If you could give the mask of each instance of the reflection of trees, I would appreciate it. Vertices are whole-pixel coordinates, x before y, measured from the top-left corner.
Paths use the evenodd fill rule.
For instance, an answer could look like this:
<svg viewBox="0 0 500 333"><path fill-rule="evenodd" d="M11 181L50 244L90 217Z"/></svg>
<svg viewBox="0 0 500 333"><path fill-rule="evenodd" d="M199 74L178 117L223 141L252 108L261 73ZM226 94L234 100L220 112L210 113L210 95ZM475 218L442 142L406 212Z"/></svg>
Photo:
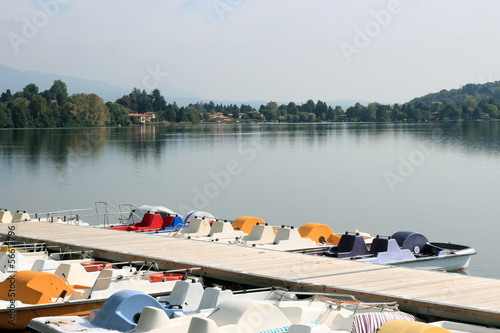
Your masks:
<svg viewBox="0 0 500 333"><path fill-rule="evenodd" d="M29 168L36 169L42 164L52 165L59 169L65 168L70 162L71 158L81 161L86 158L92 158L98 155L102 150L106 141L107 133L105 128L87 128L83 129L50 129L0 130L0 156L6 161L10 161L17 156L24 156L26 164Z"/></svg>
<svg viewBox="0 0 500 333"><path fill-rule="evenodd" d="M101 156L105 147L116 148L123 154L134 160L145 160L152 156L158 161L172 153L183 150L187 153L217 147L235 146L257 140L275 149L279 149L278 145L311 147L324 145L327 140L333 139L340 145L345 138L359 142L376 142L392 136L395 140L410 135L420 140L437 144L441 146L451 146L466 150L471 153L490 153L498 154L500 150L500 122L492 121L483 122L417 123L392 124L382 123L253 124L218 124L187 126L147 126L120 128L29 129L25 130L0 130L0 160L3 167L11 167L13 160L23 158L29 168L38 169L40 165L53 166L59 171L91 162Z"/></svg>

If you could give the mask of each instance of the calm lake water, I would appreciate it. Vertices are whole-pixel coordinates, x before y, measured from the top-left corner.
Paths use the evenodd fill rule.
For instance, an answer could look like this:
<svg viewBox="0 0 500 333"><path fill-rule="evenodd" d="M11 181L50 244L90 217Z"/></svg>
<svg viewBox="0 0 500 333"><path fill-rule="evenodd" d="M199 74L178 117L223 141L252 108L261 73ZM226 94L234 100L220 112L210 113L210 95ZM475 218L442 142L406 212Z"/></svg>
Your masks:
<svg viewBox="0 0 500 333"><path fill-rule="evenodd" d="M208 211L221 218L233 219L243 215L257 216L269 223L299 226L308 222L327 223L336 233L357 229L373 234L388 235L403 230L423 232L431 241L453 242L474 246L479 253L471 259L470 275L500 278L500 219L498 211L500 199L500 122L492 122L421 124L334 123L330 124L270 124L204 125L196 126L29 130L0 130L0 178L3 186L0 195L0 207L14 211L20 209L32 213L94 207L95 201L108 201L116 205L123 203L162 205L182 214L193 209Z"/></svg>

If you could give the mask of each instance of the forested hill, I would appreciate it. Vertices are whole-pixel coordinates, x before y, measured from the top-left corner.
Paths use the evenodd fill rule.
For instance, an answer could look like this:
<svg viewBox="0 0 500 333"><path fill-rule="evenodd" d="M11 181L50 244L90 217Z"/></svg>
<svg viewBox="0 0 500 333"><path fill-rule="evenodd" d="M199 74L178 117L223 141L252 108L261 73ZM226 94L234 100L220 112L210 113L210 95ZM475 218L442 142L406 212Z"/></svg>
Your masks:
<svg viewBox="0 0 500 333"><path fill-rule="evenodd" d="M483 100L487 100L491 98L496 100L500 100L500 81L495 81L482 84L467 84L459 89L443 90L437 93L432 93L421 97L415 98L409 102L412 105L419 104L428 105L428 106L434 103L446 101L446 102L455 104L464 102L472 98Z"/></svg>

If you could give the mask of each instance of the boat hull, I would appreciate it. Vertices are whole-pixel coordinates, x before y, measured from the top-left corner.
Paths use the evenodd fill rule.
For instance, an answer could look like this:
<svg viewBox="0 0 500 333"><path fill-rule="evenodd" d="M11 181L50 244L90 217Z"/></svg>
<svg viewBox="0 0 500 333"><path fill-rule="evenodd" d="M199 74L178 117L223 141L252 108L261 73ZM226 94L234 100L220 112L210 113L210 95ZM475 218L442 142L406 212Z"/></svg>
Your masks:
<svg viewBox="0 0 500 333"><path fill-rule="evenodd" d="M24 330L33 318L49 316L88 316L91 310L98 309L102 306L105 300L87 300L79 302L47 304L32 306L24 306L16 308L14 313L7 309L0 310L0 331L5 332L5 331Z"/></svg>

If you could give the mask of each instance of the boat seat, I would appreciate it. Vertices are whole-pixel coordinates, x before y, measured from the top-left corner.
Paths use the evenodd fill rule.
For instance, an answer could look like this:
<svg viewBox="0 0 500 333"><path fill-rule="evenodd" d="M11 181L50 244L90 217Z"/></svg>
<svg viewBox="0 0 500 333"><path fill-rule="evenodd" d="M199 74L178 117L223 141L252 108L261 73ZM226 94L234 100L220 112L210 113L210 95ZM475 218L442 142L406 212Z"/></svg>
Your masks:
<svg viewBox="0 0 500 333"><path fill-rule="evenodd" d="M185 224L182 218L182 217L175 215L168 215L170 216L165 216L165 218L163 220L163 224L161 228L161 229L174 228L180 228L185 226Z"/></svg>
<svg viewBox="0 0 500 333"><path fill-rule="evenodd" d="M142 309L136 328L132 331L136 333L149 332L154 331L160 329L165 330L172 326L172 322L165 312L161 309L155 307L147 306Z"/></svg>
<svg viewBox="0 0 500 333"><path fill-rule="evenodd" d="M240 230L235 230L230 222L219 221L214 221L210 230L209 237L213 238L226 239L240 237L245 236L244 232Z"/></svg>
<svg viewBox="0 0 500 333"><path fill-rule="evenodd" d="M198 217L192 219L187 228L183 229L178 233L174 236L179 237L196 237L205 236L209 235L211 227L210 223L210 219L204 217L200 218L196 218Z"/></svg>
<svg viewBox="0 0 500 333"><path fill-rule="evenodd" d="M3 223L11 223L12 221L12 216L9 210L0 209L0 224Z"/></svg>
<svg viewBox="0 0 500 333"><path fill-rule="evenodd" d="M317 247L316 242L309 238L303 238L299 232L299 230L293 227L287 227L283 226L277 229L273 244L277 246L275 247L282 250L293 249L298 249L313 248Z"/></svg>
<svg viewBox="0 0 500 333"><path fill-rule="evenodd" d="M13 272L15 271L30 270L32 266L32 264L28 262L27 258L21 253L17 251L11 253L7 252L0 252L1 257L0 260L0 272L5 273L8 271ZM14 256L14 258L11 257Z"/></svg>
<svg viewBox="0 0 500 333"><path fill-rule="evenodd" d="M70 285L76 286L80 286L79 290L80 289L86 289L82 287L90 288L94 283L95 279L90 276L87 272L83 266L78 263L74 264L70 264L62 263L57 268L54 274L60 277Z"/></svg>
<svg viewBox="0 0 500 333"><path fill-rule="evenodd" d="M175 216L170 215L166 215L163 220L163 225L162 223L161 229L167 228L168 227L172 227L173 225L174 220Z"/></svg>
<svg viewBox="0 0 500 333"><path fill-rule="evenodd" d="M275 235L272 226L264 225L260 224L256 224L252 229L249 235L242 237L241 241L247 245L259 244L270 243L274 243Z"/></svg>
<svg viewBox="0 0 500 333"><path fill-rule="evenodd" d="M387 252L388 248L389 239L385 238L379 238L377 235L377 237L373 239L370 249L369 253L376 256L379 252Z"/></svg>
<svg viewBox="0 0 500 333"><path fill-rule="evenodd" d="M325 255L340 258L369 255L369 251L366 246L365 239L361 236L347 233L342 236L337 247L332 247L325 251Z"/></svg>
<svg viewBox="0 0 500 333"><path fill-rule="evenodd" d="M29 214L24 211L18 211L13 215L11 223L15 223L22 222L31 221L31 218Z"/></svg>
<svg viewBox="0 0 500 333"><path fill-rule="evenodd" d="M184 311L194 311L199 307L204 290L202 284L198 282L193 282L186 280L182 281L177 281L174 286L170 295L157 298L158 301L165 303L169 306L181 306Z"/></svg>
<svg viewBox="0 0 500 333"><path fill-rule="evenodd" d="M51 272L56 270L60 263L52 259L37 259L33 264L31 268L31 270L36 271L49 271Z"/></svg>
<svg viewBox="0 0 500 333"><path fill-rule="evenodd" d="M227 299L230 299L234 297L232 291L227 289L223 290L220 288L206 288L204 291L197 311L212 309Z"/></svg>

